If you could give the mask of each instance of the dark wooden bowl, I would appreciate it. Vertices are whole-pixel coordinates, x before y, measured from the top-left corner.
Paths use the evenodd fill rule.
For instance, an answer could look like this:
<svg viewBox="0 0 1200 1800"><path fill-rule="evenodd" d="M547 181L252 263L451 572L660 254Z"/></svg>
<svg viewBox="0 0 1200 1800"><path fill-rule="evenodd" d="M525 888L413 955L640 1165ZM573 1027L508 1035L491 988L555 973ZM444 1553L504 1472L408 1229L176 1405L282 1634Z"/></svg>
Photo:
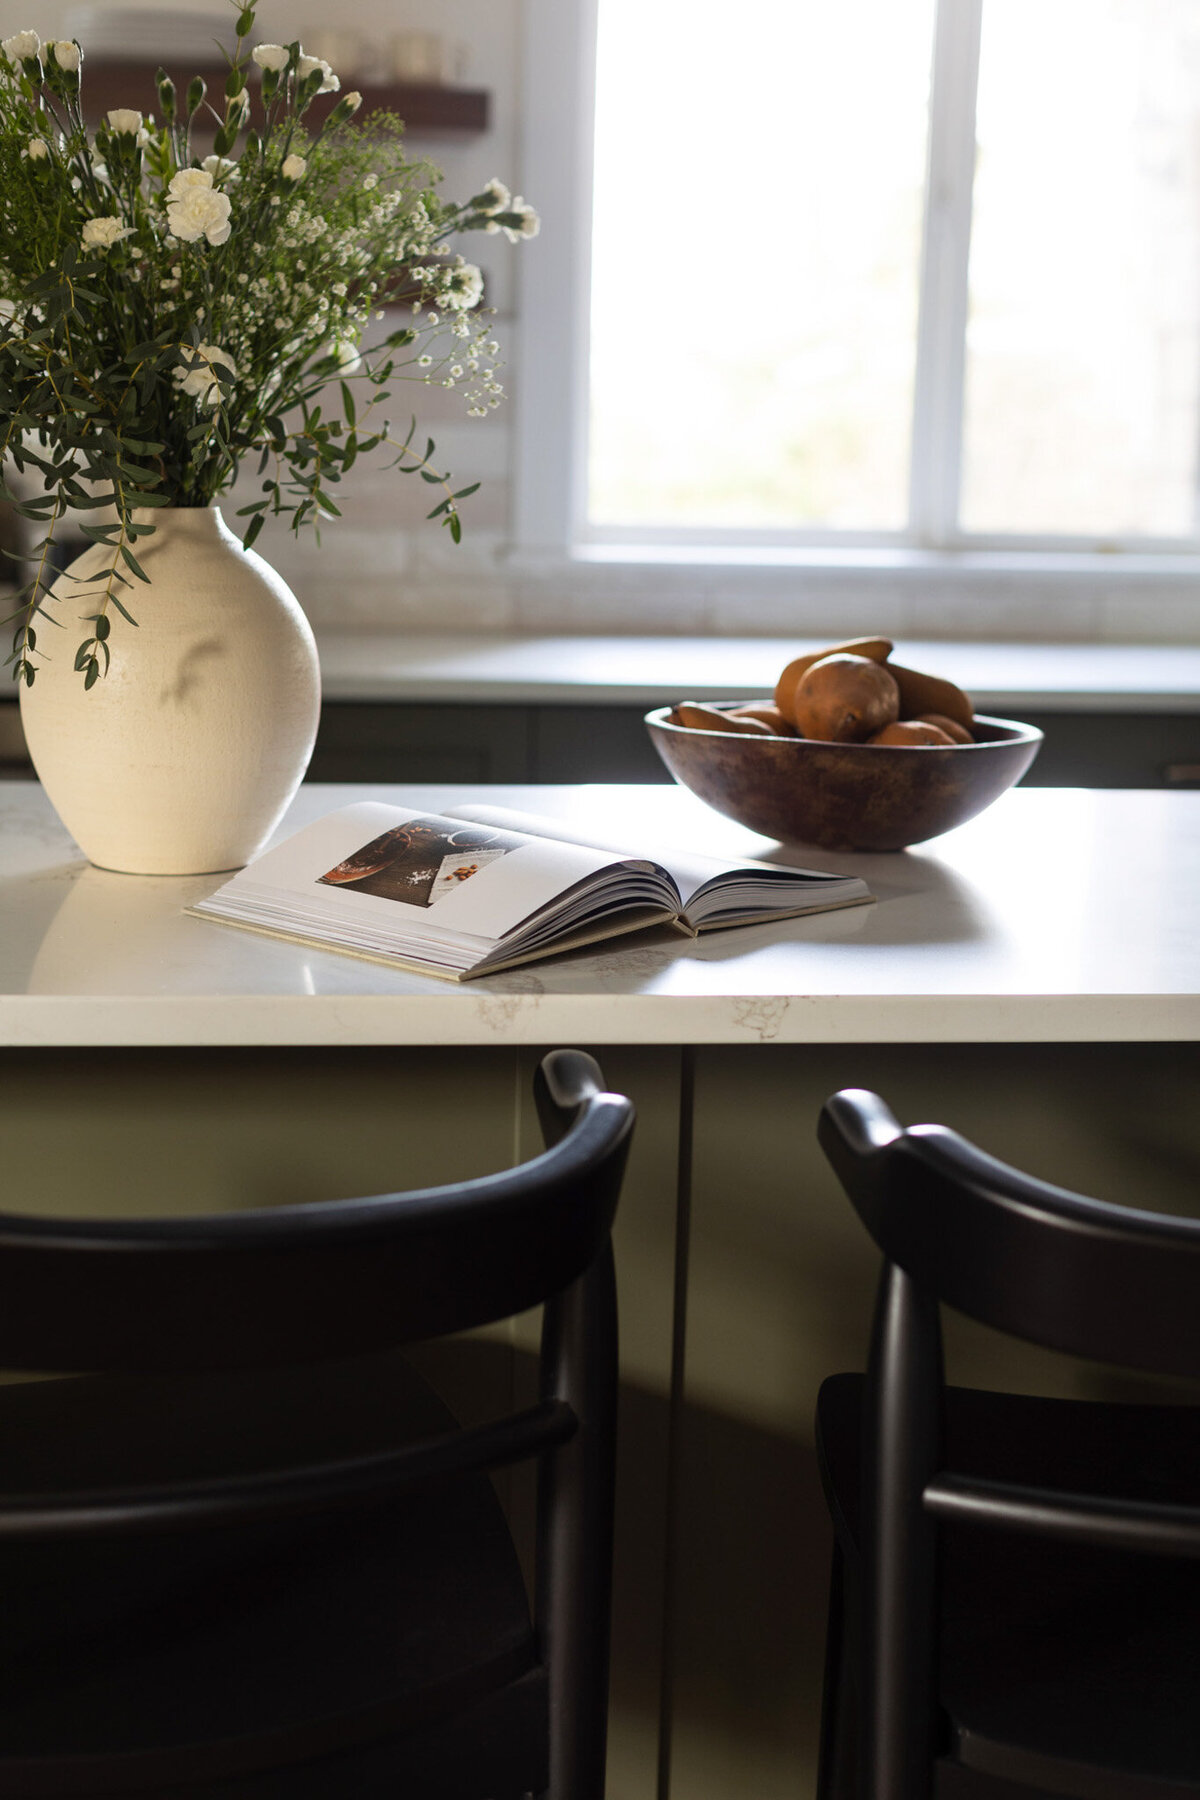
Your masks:
<svg viewBox="0 0 1200 1800"><path fill-rule="evenodd" d="M895 850L938 836L978 814L1021 778L1036 756L1044 735L1037 728L1012 721L976 715L977 743L942 747L879 746L695 730L670 723L672 707L649 712L645 721L653 743L675 779L716 810L755 831L778 841L866 851Z"/></svg>

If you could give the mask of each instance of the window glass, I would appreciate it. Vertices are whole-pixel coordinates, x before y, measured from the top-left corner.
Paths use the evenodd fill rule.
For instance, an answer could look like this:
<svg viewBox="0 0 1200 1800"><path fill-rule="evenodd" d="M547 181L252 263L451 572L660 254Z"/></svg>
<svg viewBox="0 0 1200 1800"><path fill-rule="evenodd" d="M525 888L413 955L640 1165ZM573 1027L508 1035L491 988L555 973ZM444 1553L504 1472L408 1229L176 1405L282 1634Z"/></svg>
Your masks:
<svg viewBox="0 0 1200 1800"><path fill-rule="evenodd" d="M588 513L593 525L898 530L906 523L933 0L738 0L599 0Z"/></svg>
<svg viewBox="0 0 1200 1800"><path fill-rule="evenodd" d="M962 522L967 531L1089 534L1094 537L1191 534L1197 529L1198 331L1200 324L1200 9L1193 0L984 0L967 349Z"/></svg>

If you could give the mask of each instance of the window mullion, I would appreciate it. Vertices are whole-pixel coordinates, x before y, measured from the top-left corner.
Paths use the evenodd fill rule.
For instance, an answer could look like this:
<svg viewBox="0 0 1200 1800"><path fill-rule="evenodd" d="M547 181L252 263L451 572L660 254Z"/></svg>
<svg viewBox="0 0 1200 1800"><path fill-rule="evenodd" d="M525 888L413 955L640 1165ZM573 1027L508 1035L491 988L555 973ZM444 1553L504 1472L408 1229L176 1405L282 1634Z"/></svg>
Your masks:
<svg viewBox="0 0 1200 1800"><path fill-rule="evenodd" d="M934 548L951 542L957 534L961 471L966 332L968 312L968 268L975 155L976 105L983 0L938 0L931 86L929 146L914 401L910 490L910 528L917 543Z"/></svg>
<svg viewBox="0 0 1200 1800"><path fill-rule="evenodd" d="M587 461L587 412L595 49L597 0L524 0L521 164L523 188L539 208L544 228L534 255L518 260L518 377L515 396L514 535L516 544L528 551L564 554L576 533L583 508Z"/></svg>

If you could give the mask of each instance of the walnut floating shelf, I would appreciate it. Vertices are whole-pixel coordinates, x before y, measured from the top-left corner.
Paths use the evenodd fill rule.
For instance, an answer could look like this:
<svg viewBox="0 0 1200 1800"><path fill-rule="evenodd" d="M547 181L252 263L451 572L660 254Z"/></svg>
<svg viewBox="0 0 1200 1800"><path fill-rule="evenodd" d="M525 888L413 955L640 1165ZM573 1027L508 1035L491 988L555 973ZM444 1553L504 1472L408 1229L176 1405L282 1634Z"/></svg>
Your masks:
<svg viewBox="0 0 1200 1800"><path fill-rule="evenodd" d="M373 84L364 80L358 84L364 100L360 120L372 111L385 110L399 115L410 132L473 133L485 131L489 125L490 97L488 91L435 84ZM115 107L135 107L146 113L157 112L155 77L159 62L123 60L106 61L95 52L85 62L83 92L88 116L95 119ZM181 102L189 80L198 73L207 81L212 104L222 107L225 73L223 66L177 68L164 64L175 82ZM314 104L317 120L338 100L337 94L319 98ZM248 89L257 106L258 82L252 79ZM354 88L356 79L348 77L342 85L347 90Z"/></svg>

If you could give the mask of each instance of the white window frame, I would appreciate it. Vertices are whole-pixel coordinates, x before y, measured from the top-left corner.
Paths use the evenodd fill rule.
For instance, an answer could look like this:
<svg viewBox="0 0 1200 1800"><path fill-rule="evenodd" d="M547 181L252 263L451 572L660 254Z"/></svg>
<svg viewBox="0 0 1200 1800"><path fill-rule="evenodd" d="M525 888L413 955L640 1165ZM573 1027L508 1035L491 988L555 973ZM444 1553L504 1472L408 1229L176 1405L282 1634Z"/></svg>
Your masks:
<svg viewBox="0 0 1200 1800"><path fill-rule="evenodd" d="M782 573L808 570L822 581L832 601L895 598L929 583L969 605L972 595L987 601L999 635L1006 635L998 600L1010 592L1036 587L1042 629L1026 635L1052 635L1056 608L1075 602L1068 629L1088 635L1179 638L1200 635L1200 617L1181 606L1200 577L1200 539L966 533L958 525L976 96L983 0L940 0L937 5L917 347L908 527L900 531L847 533L816 530L708 530L589 526L586 520L592 163L598 0L524 0L522 189L539 206L544 226L534 254L521 259L518 290L517 385L514 425L514 561L567 575L587 564L652 569L659 584L677 572L681 594L700 570L738 569L745 584L747 632L778 624L777 584ZM981 635L958 611L947 635ZM1101 609L1079 611L1080 602L1102 591ZM759 590L769 598L765 615L754 609ZM564 578L564 610L570 612L571 582Z"/></svg>

